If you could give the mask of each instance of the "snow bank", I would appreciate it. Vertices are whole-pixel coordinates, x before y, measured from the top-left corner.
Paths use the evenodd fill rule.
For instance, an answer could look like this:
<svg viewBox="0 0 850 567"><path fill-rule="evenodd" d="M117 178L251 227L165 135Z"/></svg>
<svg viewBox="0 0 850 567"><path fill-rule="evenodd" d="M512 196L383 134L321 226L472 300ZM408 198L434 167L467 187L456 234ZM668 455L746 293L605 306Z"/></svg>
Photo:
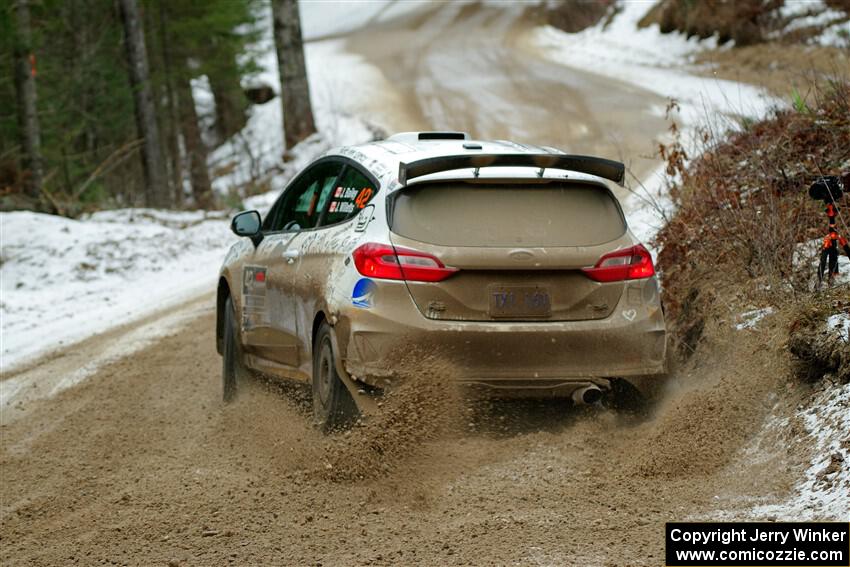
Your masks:
<svg viewBox="0 0 850 567"><path fill-rule="evenodd" d="M850 316L846 313L837 313L830 316L827 320L827 327L831 330L837 331L839 336L845 341L850 342Z"/></svg>
<svg viewBox="0 0 850 567"><path fill-rule="evenodd" d="M7 369L45 350L56 348L142 317L157 310L180 304L189 298L214 288L218 269L224 252L234 239L223 213L157 211L149 209L127 209L97 213L80 220L28 212L3 213L0 217L0 235L3 243L0 285L2 325L2 369Z"/></svg>

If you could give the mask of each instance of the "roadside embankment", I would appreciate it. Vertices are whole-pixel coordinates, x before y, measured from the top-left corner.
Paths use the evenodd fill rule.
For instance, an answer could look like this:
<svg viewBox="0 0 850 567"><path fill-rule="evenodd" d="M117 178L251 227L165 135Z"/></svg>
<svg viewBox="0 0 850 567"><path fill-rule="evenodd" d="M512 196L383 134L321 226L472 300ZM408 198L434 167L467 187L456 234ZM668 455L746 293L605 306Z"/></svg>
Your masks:
<svg viewBox="0 0 850 567"><path fill-rule="evenodd" d="M677 181L670 187L675 212L657 236L658 266L663 275L668 322L676 345L676 355L685 362L683 376L693 374L702 382L708 376L706 354L724 353L724 366L743 369L724 403L749 411L771 407L758 415L764 424L761 432L740 455L741 464L782 454L786 461L799 463L800 479L783 504L745 505L732 516L831 518L847 517L845 505L850 493L850 436L848 432L850 389L850 308L850 260L842 256L835 280L820 284L817 273L827 222L823 202L811 200L807 189L819 176L850 171L850 83L839 77L812 86L813 105L797 99L792 109L779 110L763 121L741 120L731 134L712 123L699 128L700 156L690 161L678 140L663 148L669 171ZM718 349L746 338L754 349ZM848 214L838 217L841 232L848 232Z"/></svg>

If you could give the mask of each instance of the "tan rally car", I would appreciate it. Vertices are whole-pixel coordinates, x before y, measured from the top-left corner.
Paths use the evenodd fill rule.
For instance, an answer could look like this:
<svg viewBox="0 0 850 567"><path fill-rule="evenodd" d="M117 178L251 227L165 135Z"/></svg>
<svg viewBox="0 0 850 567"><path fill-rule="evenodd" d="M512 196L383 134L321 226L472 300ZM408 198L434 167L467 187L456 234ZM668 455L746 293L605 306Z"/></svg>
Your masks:
<svg viewBox="0 0 850 567"><path fill-rule="evenodd" d="M326 430L348 424L366 400L399 376L402 357L408 373L417 352L435 353L450 361L456 381L502 396L564 396L582 404L651 392L665 370L666 331L652 258L628 229L621 207L604 180L623 182L623 164L596 157L569 155L554 149L501 141L474 141L462 132L401 133L386 140L333 150L310 165L288 185L263 220L257 211L242 212L233 219L232 230L245 238L230 249L222 267L217 296L217 348L223 356L224 400L234 397L238 377L248 368L285 378L312 382L314 418Z"/></svg>

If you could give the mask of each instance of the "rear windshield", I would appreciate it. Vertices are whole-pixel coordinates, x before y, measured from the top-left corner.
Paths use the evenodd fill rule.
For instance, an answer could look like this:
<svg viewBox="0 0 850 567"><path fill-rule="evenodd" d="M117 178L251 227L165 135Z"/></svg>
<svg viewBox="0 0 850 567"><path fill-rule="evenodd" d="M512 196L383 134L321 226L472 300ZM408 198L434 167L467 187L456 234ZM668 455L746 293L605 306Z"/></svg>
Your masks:
<svg viewBox="0 0 850 567"><path fill-rule="evenodd" d="M572 183L520 184L487 184L451 182L410 187L396 196L393 211L393 232L410 239L433 244L455 246L506 247L587 246L602 244L620 238L627 229L622 214L614 198L606 188Z"/></svg>

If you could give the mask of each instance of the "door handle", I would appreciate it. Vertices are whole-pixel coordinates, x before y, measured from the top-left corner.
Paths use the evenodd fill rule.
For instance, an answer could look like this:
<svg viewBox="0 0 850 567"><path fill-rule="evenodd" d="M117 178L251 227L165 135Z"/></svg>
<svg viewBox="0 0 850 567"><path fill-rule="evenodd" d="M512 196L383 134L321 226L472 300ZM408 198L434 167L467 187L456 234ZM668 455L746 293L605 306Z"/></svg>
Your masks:
<svg viewBox="0 0 850 567"><path fill-rule="evenodd" d="M296 250L291 249L283 252L282 256L286 260L288 264L292 264L300 255L300 251L296 249Z"/></svg>

